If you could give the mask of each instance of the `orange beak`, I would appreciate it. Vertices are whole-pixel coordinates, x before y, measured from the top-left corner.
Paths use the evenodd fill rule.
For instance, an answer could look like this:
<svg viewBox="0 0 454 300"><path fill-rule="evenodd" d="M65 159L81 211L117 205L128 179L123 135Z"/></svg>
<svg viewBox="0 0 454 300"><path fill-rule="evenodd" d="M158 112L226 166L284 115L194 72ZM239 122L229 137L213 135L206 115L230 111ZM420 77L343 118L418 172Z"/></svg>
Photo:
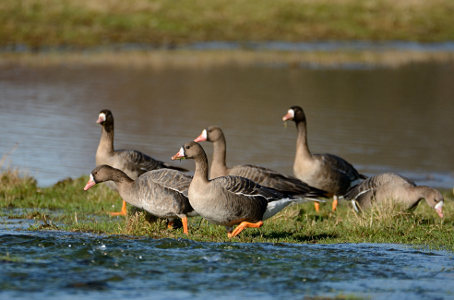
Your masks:
<svg viewBox="0 0 454 300"><path fill-rule="evenodd" d="M205 128L200 135L195 139L194 138L194 142L198 142L207 141L207 132Z"/></svg>
<svg viewBox="0 0 454 300"><path fill-rule="evenodd" d="M287 114L282 117L282 119L283 121L292 120L294 116L293 116L291 112L289 111Z"/></svg>
<svg viewBox="0 0 454 300"><path fill-rule="evenodd" d="M171 160L178 160L178 159L180 160L185 158L185 155L183 147L181 147L178 153L177 153L171 157Z"/></svg>
<svg viewBox="0 0 454 300"><path fill-rule="evenodd" d="M88 182L86 184L84 188L85 191L89 189L93 186L97 184L96 183L94 180L92 175L90 173L90 178Z"/></svg>

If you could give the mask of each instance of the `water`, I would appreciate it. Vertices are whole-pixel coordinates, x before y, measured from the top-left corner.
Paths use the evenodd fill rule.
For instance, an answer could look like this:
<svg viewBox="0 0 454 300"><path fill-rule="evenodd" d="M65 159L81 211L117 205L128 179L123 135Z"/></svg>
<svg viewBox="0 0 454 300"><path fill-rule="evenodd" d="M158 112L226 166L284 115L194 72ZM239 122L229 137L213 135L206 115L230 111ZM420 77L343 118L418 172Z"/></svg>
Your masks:
<svg viewBox="0 0 454 300"><path fill-rule="evenodd" d="M134 238L123 236L102 236L84 233L70 233L54 231L15 231L29 225L29 221L1 219L0 240L0 255L9 255L9 259L0 258L0 299L26 298L31 299L123 299L127 298L142 299L183 299L192 298L205 299L215 297L221 299L278 299L313 296L332 298L336 296L353 296L357 298L390 299L452 299L454 295L454 254L450 252L414 249L408 246L385 244L344 244L324 245L213 243L205 243L182 239L177 240L167 239Z"/></svg>
<svg viewBox="0 0 454 300"><path fill-rule="evenodd" d="M94 168L94 158L100 134L100 127L95 123L99 109L108 108L113 111L116 124L116 148L131 148L140 150L158 159L170 162L170 156L176 153L180 145L198 136L203 128L212 124L220 125L225 130L228 146L228 161L230 165L250 163L268 167L286 173L292 173L296 133L292 123L286 128L282 127L281 117L290 105L299 104L306 110L309 130L309 144L313 152L330 152L344 157L365 174L372 175L387 171L395 171L414 179L417 183L449 188L454 184L452 145L454 133L454 91L452 87L454 64L426 63L394 68L362 68L330 69L278 66L235 66L164 69L60 64L56 66L42 67L5 66L0 69L0 154L5 154L17 147L3 164L18 168L37 178L41 186L51 185L64 178L87 174ZM181 162L183 167L193 169L193 161ZM212 146L205 144L205 148L209 154Z"/></svg>

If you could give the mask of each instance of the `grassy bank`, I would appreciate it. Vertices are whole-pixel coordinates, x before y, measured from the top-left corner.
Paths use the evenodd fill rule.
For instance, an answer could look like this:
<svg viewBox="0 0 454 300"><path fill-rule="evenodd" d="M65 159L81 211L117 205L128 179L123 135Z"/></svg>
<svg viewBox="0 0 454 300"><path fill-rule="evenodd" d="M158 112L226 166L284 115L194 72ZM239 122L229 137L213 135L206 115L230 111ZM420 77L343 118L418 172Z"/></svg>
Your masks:
<svg viewBox="0 0 454 300"><path fill-rule="evenodd" d="M109 51L84 53L76 52L30 53L5 53L0 56L0 66L6 68L19 65L26 67L47 67L63 65L88 66L111 66L129 68L152 68L156 69L175 68L207 68L237 65L242 66L277 66L299 67L312 66L332 68L338 68L356 66L393 68L413 63L423 63L427 62L446 63L454 63L454 52L406 51L389 50L383 51L313 51L309 52L250 51L245 50L225 51L218 50L214 51L207 50L203 51L177 50L175 51L152 51L148 52L136 51L117 52Z"/></svg>
<svg viewBox="0 0 454 300"><path fill-rule="evenodd" d="M128 1L108 0L6 0L0 2L0 47L15 45L25 45L32 49L38 49L43 47L67 46L81 48L104 45L137 43L169 46L201 41L263 41L372 40L377 41L394 40L432 42L454 40L454 2L449 0L435 0L431 1L415 0L394 1L390 0L300 0L230 0L164 1L134 0Z"/></svg>
<svg viewBox="0 0 454 300"><path fill-rule="evenodd" d="M346 203L342 203L336 213L330 212L329 205L323 205L320 213L315 212L312 204L308 203L289 207L271 219L266 221L261 229L248 229L232 240L236 242L274 242L297 243L395 243L410 244L454 250L454 205L452 192L445 190L445 219L440 220L433 210L423 203L412 213L399 212L390 208L384 211L374 211L361 215L355 214ZM181 229L174 230L168 229L164 220L149 222L142 213L129 214L128 218L107 216L109 211L118 210L121 204L119 196L104 186L97 186L86 192L82 190L88 178L67 179L47 188L39 188L33 178L18 176L17 172L5 171L0 176L0 207L3 215L12 218L22 218L35 219L35 224L30 229L37 230L57 230L88 232L103 234L120 234L136 236L148 236L154 238L186 238ZM189 219L189 238L199 241L229 242L224 227L212 225L198 217Z"/></svg>

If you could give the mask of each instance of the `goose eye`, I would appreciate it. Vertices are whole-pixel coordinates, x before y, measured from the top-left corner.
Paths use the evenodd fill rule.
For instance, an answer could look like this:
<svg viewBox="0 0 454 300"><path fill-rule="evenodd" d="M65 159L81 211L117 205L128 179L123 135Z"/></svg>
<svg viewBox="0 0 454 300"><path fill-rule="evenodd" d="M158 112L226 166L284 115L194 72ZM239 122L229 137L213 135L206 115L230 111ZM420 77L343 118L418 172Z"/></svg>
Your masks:
<svg viewBox="0 0 454 300"><path fill-rule="evenodd" d="M185 149L189 149L191 147L189 146L185 146Z"/></svg>

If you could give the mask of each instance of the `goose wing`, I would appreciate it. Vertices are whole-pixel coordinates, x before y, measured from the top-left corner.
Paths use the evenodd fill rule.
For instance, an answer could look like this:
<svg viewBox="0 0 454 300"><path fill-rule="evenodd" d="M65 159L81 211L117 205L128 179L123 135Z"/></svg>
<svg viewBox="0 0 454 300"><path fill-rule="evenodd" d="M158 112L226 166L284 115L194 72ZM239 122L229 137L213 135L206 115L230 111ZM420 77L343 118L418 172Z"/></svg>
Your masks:
<svg viewBox="0 0 454 300"><path fill-rule="evenodd" d="M119 150L114 152L119 158L120 160L124 161L125 167L130 170L134 171L140 174L153 170L158 169L166 168L178 170L183 171L187 171L185 168L174 167L163 162L155 159L139 151L133 150Z"/></svg>
<svg viewBox="0 0 454 300"><path fill-rule="evenodd" d="M359 173L351 164L342 158L338 156L331 154L316 154L313 156L318 156L324 163L330 166L334 169L348 177L350 181L354 181L358 179L365 179L368 177L364 175Z"/></svg>
<svg viewBox="0 0 454 300"><path fill-rule="evenodd" d="M167 188L172 189L187 196L189 186L192 180L192 176L188 175L176 170L170 169L159 169L148 172L151 179L154 183L158 184Z"/></svg>
<svg viewBox="0 0 454 300"><path fill-rule="evenodd" d="M385 185L391 184L394 185L408 185L415 186L415 183L408 179L399 175L392 173L385 173L383 174L377 175L369 178L363 181L350 189L347 192L344 197L347 199L361 201L361 199L374 193L377 189Z"/></svg>
<svg viewBox="0 0 454 300"><path fill-rule="evenodd" d="M258 166L246 164L248 165L244 165L236 166L230 169L230 174L247 178L263 186L275 189L289 195L298 195L306 197L328 197L327 192L321 190L310 186L304 182L294 177L286 175L270 169Z"/></svg>
<svg viewBox="0 0 454 300"><path fill-rule="evenodd" d="M274 189L265 187L258 184L246 178L238 176L221 176L223 177L218 177L212 180L213 183L220 186L229 192L235 194L240 195L251 198L262 198L269 202L280 199L289 197L288 196Z"/></svg>

